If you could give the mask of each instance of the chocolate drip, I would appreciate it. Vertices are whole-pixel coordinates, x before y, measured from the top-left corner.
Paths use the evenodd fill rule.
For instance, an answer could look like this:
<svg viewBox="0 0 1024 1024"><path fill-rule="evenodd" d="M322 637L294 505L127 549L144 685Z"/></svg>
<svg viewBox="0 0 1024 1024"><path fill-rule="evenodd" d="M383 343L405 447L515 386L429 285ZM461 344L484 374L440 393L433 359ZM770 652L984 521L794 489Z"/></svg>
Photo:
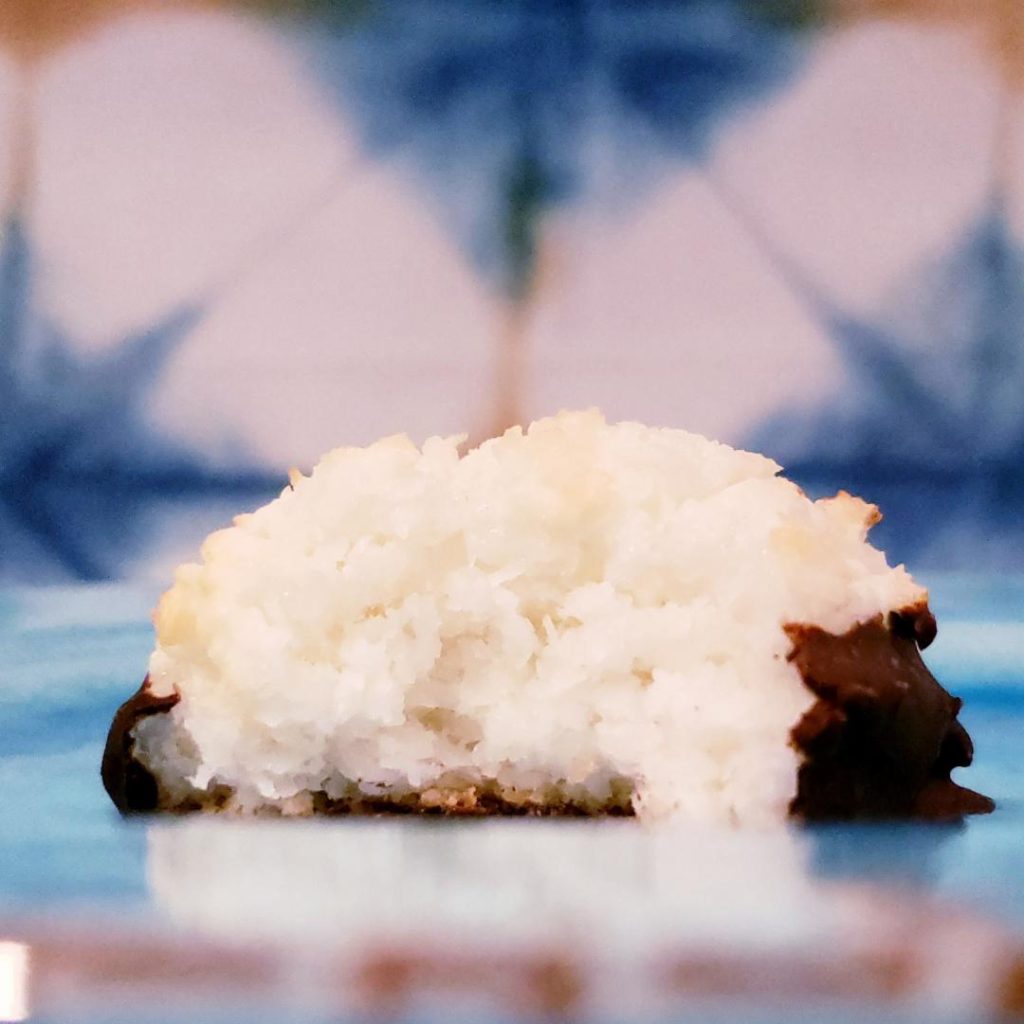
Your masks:
<svg viewBox="0 0 1024 1024"><path fill-rule="evenodd" d="M838 636L813 625L791 624L785 628L794 645L789 656L818 700L791 731L791 743L805 757L798 774L797 794L790 805L790 815L807 820L874 818L960 819L963 815L993 811L993 800L951 782L950 771L971 764L974 746L957 718L962 702L951 695L934 679L918 653L935 638L935 620L925 604L890 613L887 624L880 615Z"/></svg>
<svg viewBox="0 0 1024 1024"><path fill-rule="evenodd" d="M165 713L175 706L180 698L177 693L162 697L154 696L149 689L148 675L137 692L117 710L110 728L101 762L101 775L104 787L114 804L124 814L157 810L159 793L156 779L134 756L134 728L141 720L154 714Z"/></svg>

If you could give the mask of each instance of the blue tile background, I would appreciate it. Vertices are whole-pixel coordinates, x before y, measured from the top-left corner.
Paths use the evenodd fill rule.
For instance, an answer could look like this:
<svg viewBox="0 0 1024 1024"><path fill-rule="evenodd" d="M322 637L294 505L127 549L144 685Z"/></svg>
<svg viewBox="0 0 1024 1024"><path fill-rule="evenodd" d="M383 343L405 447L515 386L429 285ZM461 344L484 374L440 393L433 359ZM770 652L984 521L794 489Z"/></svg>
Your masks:
<svg viewBox="0 0 1024 1024"><path fill-rule="evenodd" d="M206 21L187 4L88 5L91 21L53 32L49 5L23 0L23 34L0 21L0 50L9 65L0 87L14 113L0 130L12 159L0 238L0 581L46 582L160 575L213 525L274 495L290 463L308 465L326 444L361 440L356 396L373 398L390 430L453 422L479 436L491 419L454 399L442 373L465 358L443 338L403 336L409 352L426 361L428 388L414 411L401 376L373 369L375 311L408 304L411 322L464 300L444 293L424 300L396 270L392 289L348 322L336 318L337 351L321 356L283 336L258 351L235 349L215 331L226 294L256 324L259 258L327 291L356 267L372 264L386 282L403 247L415 266L429 268L437 252L387 226L384 192L372 192L343 259L329 264L287 256L299 225L286 224L256 245L256 264L243 259L97 346L86 281L71 281L44 229L60 123L100 116L96 104L46 85L70 58L145 29L144 20L188 13L187 39L250 31L287 58L287 76L363 174L397 175L402 196L431 220L488 311L529 337L543 297L572 329L577 315L564 283L547 281L548 230L574 218L642 219L674 180L698 176L741 232L768 278L828 348L838 383L825 389L810 376L797 398L764 413L750 389L713 396L739 414L727 440L765 450L816 495L846 487L880 504L887 517L875 536L894 559L924 570L1024 570L1024 250L1020 220L1024 174L1014 146L1024 131L1022 13L1012 6L835 0L518 0L485 5L467 0L377 0L222 4ZM722 140L742 149L745 133L793 100L820 64L853 31L871 43L873 25L930 39L962 37L985 71L995 107L992 148L972 154L984 184L972 216L891 281L885 300L868 308L845 301L720 172ZM678 346L678 372L609 362L606 379L620 381L639 417L648 403L674 425L701 428L675 394L688 374L688 348L701 343L683 324L661 347ZM274 432L280 405L231 418L231 392L258 362L269 381L288 376L288 418L310 426L285 456L263 454L256 434ZM323 359L347 359L336 405L303 404L302 381L314 388L324 376ZM236 148L254 176L275 139L242 126ZM170 279L181 269L154 235L142 280ZM179 415L152 412L190 394L179 378L185 364L206 390ZM790 141L793 169L817 159L812 124ZM731 339L733 361L791 329L765 321L763 338ZM177 125L171 99L143 112L157 131ZM680 237L679 259L700 262L711 236ZM929 190L945 173L938 165L921 184L920 230L930 224ZM523 415L554 411L526 390L511 402ZM141 172L113 168L107 202L120 185L136 187ZM112 207L104 245L114 252L126 223ZM155 178L184 176L195 150L176 165L149 168ZM629 354L628 335L617 352L594 348L593 367ZM77 320L54 297L62 286L75 289ZM585 263L587 241L568 245L562 263ZM488 391L487 368L466 370L472 391ZM337 242L347 227L319 215L312 215ZM465 318L489 338L494 326L467 308ZM538 368L533 377L565 375L567 396L574 371ZM828 223L820 225L820 246L837 242ZM610 251L618 244L614 226L601 236ZM929 112L941 135L948 111ZM243 87L226 85L211 109ZM232 187L243 194L250 180L243 172ZM865 170L885 155L864 151Z"/></svg>

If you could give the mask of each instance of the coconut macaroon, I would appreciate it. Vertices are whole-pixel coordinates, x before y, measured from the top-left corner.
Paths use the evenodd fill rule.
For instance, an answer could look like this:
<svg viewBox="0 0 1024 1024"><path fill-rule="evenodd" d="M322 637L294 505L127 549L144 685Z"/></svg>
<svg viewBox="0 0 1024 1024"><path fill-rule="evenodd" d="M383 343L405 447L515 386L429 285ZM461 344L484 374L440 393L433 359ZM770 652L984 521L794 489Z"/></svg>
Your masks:
<svg viewBox="0 0 1024 1024"><path fill-rule="evenodd" d="M935 635L924 589L865 540L878 510L849 494L813 502L768 459L680 431L606 422L590 412L562 415L509 431L460 457L460 438L432 438L420 449L404 436L330 452L307 478L297 474L279 498L205 541L201 563L182 566L155 614L157 642L145 684L116 716L104 755L103 782L121 810L216 810L294 815L371 812L632 814L760 824L788 817L951 816L992 809L991 802L949 781L951 768L971 763L971 742L955 718L960 705L930 676L917 651Z"/></svg>

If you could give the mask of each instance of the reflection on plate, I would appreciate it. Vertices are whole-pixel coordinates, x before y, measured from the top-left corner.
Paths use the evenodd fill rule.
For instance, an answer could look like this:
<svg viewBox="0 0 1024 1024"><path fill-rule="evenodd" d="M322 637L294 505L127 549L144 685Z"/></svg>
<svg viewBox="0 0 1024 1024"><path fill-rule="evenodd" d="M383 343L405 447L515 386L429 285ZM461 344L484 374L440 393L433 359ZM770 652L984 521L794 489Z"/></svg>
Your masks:
<svg viewBox="0 0 1024 1024"><path fill-rule="evenodd" d="M1024 981L1012 974L1024 917L1024 777L1019 749L1024 723L1024 590L1000 581L948 581L932 587L942 629L928 657L940 678L966 699L965 718L978 750L971 781L999 801L997 813L961 827L841 826L760 833L707 833L641 828L634 822L497 821L437 823L400 820L243 823L203 818L126 823L114 814L97 778L100 750L113 710L136 686L152 640L146 616L154 595L117 586L0 592L0 834L0 1020L32 1014L68 1020L332 1020L359 1008L400 1013L434 1007L434 1019L451 1019L450 1006L483 1007L507 1018L517 1014L675 1018L681 1008L705 1021L767 1021L974 1020L997 1005L1021 1008Z"/></svg>
<svg viewBox="0 0 1024 1024"><path fill-rule="evenodd" d="M988 921L941 904L869 886L799 883L786 866L760 874L760 885L781 884L771 896L744 886L731 841L717 838L691 861L686 847L651 887L635 862L615 877L612 844L572 879L555 863L582 850L575 842L543 841L523 858L488 855L486 834L472 836L455 862L439 863L422 835L407 843L398 829L340 828L313 839L299 861L245 863L245 825L235 825L218 837L208 828L154 832L154 877L159 900L191 926L183 931L72 926L23 928L0 946L0 1019L18 1021L46 1015L69 1020L120 1019L210 1020L213 1010L232 1020L274 1019L307 1020L447 1019L472 1012L500 1019L663 1021L682 1017L726 1021L885 1019L889 1021L1024 1020L1024 945ZM788 905L811 915L788 934L776 938L769 923ZM730 937L708 912L719 900L734 929ZM535 909L541 928L506 927ZM350 859L365 842L368 860L360 865ZM317 930L296 940L303 925L316 922ZM408 896L416 906L403 916L400 905ZM464 875L470 858L479 852L484 858ZM375 901L383 908L380 922L369 912ZM288 853L288 842L262 847ZM213 855L202 849L202 839L213 840ZM714 849L723 855L716 863L704 858ZM416 882L436 889L416 895ZM526 897L526 908L505 900ZM492 910L505 903L506 919Z"/></svg>
<svg viewBox="0 0 1024 1024"><path fill-rule="evenodd" d="M765 947L816 942L838 924L839 908L826 895L845 887L816 881L808 871L809 842L798 830L749 831L640 826L630 819L585 822L505 819L457 822L394 818L310 821L231 821L207 816L150 825L148 832L148 881L157 906L179 925L219 939L359 942L386 937L407 941L438 937L509 942L578 941L597 934L608 949L625 950L681 939L708 944Z"/></svg>

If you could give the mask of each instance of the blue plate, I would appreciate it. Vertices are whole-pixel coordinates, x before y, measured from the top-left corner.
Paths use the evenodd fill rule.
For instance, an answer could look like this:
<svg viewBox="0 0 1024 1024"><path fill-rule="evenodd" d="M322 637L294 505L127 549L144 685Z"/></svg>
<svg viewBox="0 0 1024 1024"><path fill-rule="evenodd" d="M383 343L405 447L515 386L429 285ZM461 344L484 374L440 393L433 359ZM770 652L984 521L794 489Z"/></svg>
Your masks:
<svg viewBox="0 0 1024 1024"><path fill-rule="evenodd" d="M534 940L573 928L627 950L657 937L729 944L788 941L811 935L814 899L863 883L972 908L1024 935L1024 642L1024 581L947 577L930 581L941 634L927 656L935 675L966 701L962 719L975 740L976 761L960 780L997 799L997 812L956 826L890 825L827 826L730 837L652 831L627 823L490 822L432 826L413 821L250 824L194 819L171 822L121 821L101 789L98 768L105 732L117 705L139 685L153 640L148 616L156 591L113 585L0 591L0 907L7 920L68 923L101 920L170 934L296 943L351 936L355 927L427 941L432 927ZM755 893L725 909L688 893L679 873L682 864L731 865L723 876ZM603 899L615 914L592 910Z"/></svg>

